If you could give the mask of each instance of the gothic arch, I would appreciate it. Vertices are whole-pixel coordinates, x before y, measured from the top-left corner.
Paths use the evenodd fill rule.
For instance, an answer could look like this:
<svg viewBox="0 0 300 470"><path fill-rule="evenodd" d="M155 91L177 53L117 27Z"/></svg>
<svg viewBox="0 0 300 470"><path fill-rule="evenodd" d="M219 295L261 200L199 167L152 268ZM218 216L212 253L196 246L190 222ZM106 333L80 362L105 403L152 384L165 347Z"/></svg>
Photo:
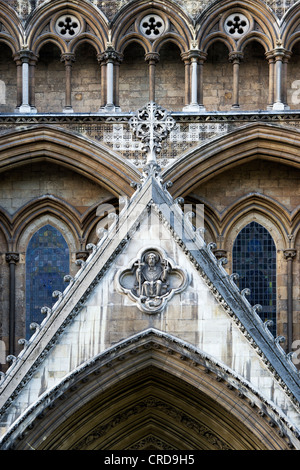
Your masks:
<svg viewBox="0 0 300 470"><path fill-rule="evenodd" d="M105 49L108 38L108 21L104 14L97 8L89 2L85 1L79 2L70 9L68 2L61 0L57 0L46 4L36 10L33 15L29 18L26 27L26 33L29 48L36 54L44 42L50 39L57 42L65 53L72 51L72 44L81 38L88 38L94 45L99 52ZM58 18L65 14L73 14L79 18L81 25L81 30L78 36L72 40L69 45L55 30L55 24Z"/></svg>
<svg viewBox="0 0 300 470"><path fill-rule="evenodd" d="M135 181L139 181L140 175L137 169L129 163L124 161L121 157L111 150L99 144L77 136L62 129L46 127L41 126L27 131L13 132L6 134L0 138L2 145L0 153L0 172L9 169L19 167L33 161L51 161L73 170L100 184L113 194L117 196L122 194L129 196L133 194L133 190L130 184Z"/></svg>
<svg viewBox="0 0 300 470"><path fill-rule="evenodd" d="M179 44L182 51L187 51L190 47L190 43L192 39L192 20L176 5L171 1L163 2L157 1L154 7L149 8L149 2L144 0L141 2L130 2L118 12L112 22L112 41L116 50L121 51L124 49L124 43L127 43L127 36L139 38L143 41L148 52L158 50L160 41L169 36L171 38ZM160 37L153 42L142 35L139 28L139 24L143 17L149 14L158 14L164 20L166 27L166 32ZM166 2L169 7L166 8Z"/></svg>
<svg viewBox="0 0 300 470"><path fill-rule="evenodd" d="M78 238L78 234L74 231L74 227L65 220L59 217L55 212L50 210L36 214L36 216L31 219L27 221L26 225L24 224L17 233L16 248L19 252L24 253L26 252L29 242L32 237L39 229L48 224L52 226L56 229L63 234L69 247L70 253L74 252L80 248Z"/></svg>
<svg viewBox="0 0 300 470"><path fill-rule="evenodd" d="M273 233L280 250L288 248L289 242L289 234L293 232L294 218L296 214L292 214L281 204L275 200L263 194L255 193L249 193L244 196L236 200L230 205L223 212L219 212L209 201L204 198L194 196L185 198L187 205L191 199L191 203L204 205L205 217L205 224L209 229L215 241L219 236L224 240L224 244L231 246L233 238L232 231L236 232L235 227L237 226L242 227L258 217L261 222L260 223Z"/></svg>
<svg viewBox="0 0 300 470"><path fill-rule="evenodd" d="M287 129L283 129L275 125L268 125L254 124L236 130L223 137L218 137L205 144L194 149L182 157L171 167L164 170L163 174L165 179L173 181L173 186L171 190L173 197L184 196L192 192L199 184L220 173L244 162L259 158L272 161L276 161L299 168L299 161L297 156L299 152L300 139L300 135L298 131Z"/></svg>
<svg viewBox="0 0 300 470"><path fill-rule="evenodd" d="M222 216L222 230L221 232L226 240L234 225L242 223L245 224L246 219L258 216L263 221L263 225L268 226L268 230L272 232L275 230L276 234L276 241L282 249L286 248L288 245L288 235L290 232L291 223L289 211L276 201L269 197L262 194L252 194L250 193L232 204Z"/></svg>
<svg viewBox="0 0 300 470"><path fill-rule="evenodd" d="M13 237L17 249L21 251L25 249L28 243L26 233L30 233L38 227L42 227L45 223L45 220L49 218L54 221L54 225L57 229L66 233L68 244L72 247L74 251L79 242L78 241L81 235L80 218L76 210L69 204L54 196L46 195L29 202L14 214L14 226Z"/></svg>
<svg viewBox="0 0 300 470"><path fill-rule="evenodd" d="M13 54L17 53L21 49L22 45L23 35L23 29L19 19L16 14L16 13L5 1L1 0L0 3L0 20L3 26L0 32L0 41L6 43L11 49Z"/></svg>
<svg viewBox="0 0 300 470"><path fill-rule="evenodd" d="M234 50L240 50L242 42L246 39L248 35L254 35L258 37L265 43L265 47L269 50L273 49L276 45L276 41L279 36L279 28L277 24L276 18L268 8L261 2L260 8L250 0L246 2L233 2L230 0L226 0L221 2L215 2L202 13L196 21L197 29L197 39L200 49L205 50L212 37L222 37L227 38ZM224 17L237 12L241 13L247 17L251 26L249 32L236 40L229 36L224 29Z"/></svg>
<svg viewBox="0 0 300 470"><path fill-rule="evenodd" d="M203 52L207 54L210 47L214 44L218 42L220 42L224 44L228 50L228 54L234 51L234 46L235 46L234 42L223 33L218 32L213 34L208 35L199 48L204 51Z"/></svg>
<svg viewBox="0 0 300 470"><path fill-rule="evenodd" d="M290 7L284 16L281 21L281 30L282 46L287 50L291 51L295 43L299 41L300 35L299 28L298 28L300 20L300 12L299 3L297 2Z"/></svg>
<svg viewBox="0 0 300 470"><path fill-rule="evenodd" d="M152 443L157 449L192 450L250 450L285 449L292 445L294 438L292 429L282 416L278 415L275 408L254 389L230 370L181 340L159 331L150 329L140 333L112 347L86 363L61 381L54 389L41 395L39 401L24 414L4 438L3 448L20 450L30 448L41 450L106 450L145 448ZM44 420L47 425L47 436L44 430Z"/></svg>

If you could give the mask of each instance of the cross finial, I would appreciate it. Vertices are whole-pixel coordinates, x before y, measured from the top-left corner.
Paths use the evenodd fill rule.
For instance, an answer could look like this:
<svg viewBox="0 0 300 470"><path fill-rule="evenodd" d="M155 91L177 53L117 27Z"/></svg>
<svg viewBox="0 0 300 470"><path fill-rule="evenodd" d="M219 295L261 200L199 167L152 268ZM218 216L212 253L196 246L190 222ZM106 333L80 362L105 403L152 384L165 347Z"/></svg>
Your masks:
<svg viewBox="0 0 300 470"><path fill-rule="evenodd" d="M136 115L129 120L129 123L136 135L142 142L142 151L146 153L147 161L147 167L153 167L157 168L157 155L161 150L161 146L162 142L173 128L176 123L175 119L165 109L153 102L149 102L142 108L137 111Z"/></svg>

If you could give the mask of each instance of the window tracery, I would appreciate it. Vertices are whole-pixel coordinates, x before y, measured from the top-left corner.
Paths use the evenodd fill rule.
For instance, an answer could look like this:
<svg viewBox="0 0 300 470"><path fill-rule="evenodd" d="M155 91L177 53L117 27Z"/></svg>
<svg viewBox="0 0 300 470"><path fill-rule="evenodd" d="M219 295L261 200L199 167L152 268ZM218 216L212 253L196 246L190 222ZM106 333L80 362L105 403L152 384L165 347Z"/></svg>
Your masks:
<svg viewBox="0 0 300 470"><path fill-rule="evenodd" d="M79 34L81 27L80 22L76 16L72 15L61 15L57 20L55 26L56 32L65 39L68 40L74 37Z"/></svg>
<svg viewBox="0 0 300 470"><path fill-rule="evenodd" d="M147 15L143 18L142 19L140 23L140 29L143 35L150 39L155 39L163 34L165 29L165 25L164 21L159 15L155 14L150 14L152 15Z"/></svg>

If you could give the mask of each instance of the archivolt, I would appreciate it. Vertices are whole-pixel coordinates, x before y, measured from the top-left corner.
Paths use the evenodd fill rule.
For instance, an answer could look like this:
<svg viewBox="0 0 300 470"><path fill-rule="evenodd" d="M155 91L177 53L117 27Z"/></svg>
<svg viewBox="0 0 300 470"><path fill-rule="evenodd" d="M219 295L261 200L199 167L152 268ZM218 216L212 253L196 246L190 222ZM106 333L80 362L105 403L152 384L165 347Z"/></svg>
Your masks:
<svg viewBox="0 0 300 470"><path fill-rule="evenodd" d="M164 169L163 176L165 180L171 180L173 183L171 190L173 197L184 196L190 193L201 183L224 171L251 160L261 158L266 160L275 161L293 166L299 169L299 161L300 135L299 131L284 128L274 125L254 124L246 127L242 127L225 136L219 137L192 150L180 158L171 167Z"/></svg>
<svg viewBox="0 0 300 470"><path fill-rule="evenodd" d="M115 153L102 145L93 142L83 137L77 136L64 130L55 128L50 128L46 126L8 133L0 137L0 172L19 167L28 163L48 160L52 162L71 169L87 177L100 184L113 194L117 196L121 195L132 196L133 190L130 184L135 181L139 181L140 175L136 169L130 164L125 162Z"/></svg>
<svg viewBox="0 0 300 470"><path fill-rule="evenodd" d="M84 364L52 390L45 392L17 422L2 440L2 449L13 449L64 450L70 449L89 450L147 448L147 443L158 449L198 450L286 449L293 445L297 448L299 444L283 415L277 415L275 409L256 391L230 370L212 360L203 353L186 343L165 333L151 329L140 333L118 344Z"/></svg>
<svg viewBox="0 0 300 470"><path fill-rule="evenodd" d="M275 228L278 234L278 238L283 244L283 248L287 248L289 243L289 236L292 232L299 215L299 208L295 209L292 213L280 203L273 199L263 194L257 193L250 193L237 199L221 213L208 201L201 198L192 198L191 202L204 204L205 208L205 221L216 237L220 235L226 239L233 226L246 218L250 213L252 216L259 215ZM186 198L187 203L190 198Z"/></svg>

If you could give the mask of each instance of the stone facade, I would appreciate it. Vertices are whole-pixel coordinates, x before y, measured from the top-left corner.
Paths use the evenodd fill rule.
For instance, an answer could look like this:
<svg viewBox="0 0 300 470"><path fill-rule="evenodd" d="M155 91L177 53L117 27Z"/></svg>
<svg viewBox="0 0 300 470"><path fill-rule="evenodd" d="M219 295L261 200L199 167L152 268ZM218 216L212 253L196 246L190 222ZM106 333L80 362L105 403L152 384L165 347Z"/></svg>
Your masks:
<svg viewBox="0 0 300 470"><path fill-rule="evenodd" d="M299 343L300 339L299 124L299 6L296 2L242 1L203 1L159 0L149 5L143 0L131 1L0 1L0 326L0 344L13 362L9 374L0 376L3 436L12 425L3 442L4 449L14 445L18 436L29 429L37 413L56 401L55 393L71 392L75 372L96 374L92 360L102 366L106 349L112 362L118 355L116 371L124 378L124 398L114 375L109 376L108 385L122 396L123 409L114 407L116 423L133 405L125 396L131 372L145 376L148 363L155 397L151 403L136 391L143 406L158 407L163 414L178 415L181 404L174 398L172 411L165 406L156 385L168 374L178 381L183 394L186 386L194 388L203 377L194 371L198 350L203 354L201 367L220 376L248 399L246 408L235 398L241 417L255 401L256 411L266 406L268 417L282 433L280 440L266 438L270 430L256 418L247 426L252 438L240 445L245 448L299 448ZM233 274L233 247L240 231L253 221L266 228L276 245L276 335L270 338L241 293L228 287L229 276ZM47 224L62 234L69 248L71 281L62 307L58 306L29 339L26 331L28 246L33 236ZM189 273L189 286L162 301L162 311L155 314L140 308L142 300L116 286L117 273L129 267L147 247L162 251L170 262ZM185 248L174 226L170 234L156 217L142 220L129 208L152 192L146 204L155 209L155 200L173 208L178 221L186 220L179 210L180 197L193 210L204 209L203 256L201 263L195 254L200 246ZM195 432L190 438L196 448L240 448L235 434L240 419L234 415L232 437L226 430L218 441L216 428L202 421L193 424ZM145 103L156 103L166 111L171 127L151 140L145 129L150 123L143 121L140 134L132 123L145 113ZM130 242L125 248L111 237L99 239L112 223L107 214L118 217L124 201L131 227L122 235ZM171 420L163 440L158 442L157 428L126 442L127 448L143 447L150 441L161 447L178 446L179 439L170 440ZM83 435L63 440L63 422L44 445L62 448L88 447ZM121 431L113 433L114 424L96 423L110 437L98 443L90 427L85 433L98 449L111 445L122 446ZM171 368L163 366L165 350L173 357L174 370L182 370L180 355L190 358L181 384L180 373L173 377ZM136 351L135 372L126 361L132 347ZM154 172L152 189L146 188L149 161ZM80 422L82 409L74 403L69 412ZM142 356L139 351L158 347L162 352ZM6 374L10 362L2 361L0 372ZM107 270L96 285L94 281L105 265ZM88 245L98 247L89 259ZM124 371L118 354L124 348ZM94 393L91 387L87 392L87 404ZM263 430L259 436L254 429L257 423ZM74 317L73 307L78 303L80 309ZM13 402L12 409L6 407L9 396ZM31 445L43 446L39 437L35 443ZM220 258L228 259L223 268ZM137 434L138 423L131 428ZM213 242L215 257L210 251ZM208 270L203 278L204 265Z"/></svg>

